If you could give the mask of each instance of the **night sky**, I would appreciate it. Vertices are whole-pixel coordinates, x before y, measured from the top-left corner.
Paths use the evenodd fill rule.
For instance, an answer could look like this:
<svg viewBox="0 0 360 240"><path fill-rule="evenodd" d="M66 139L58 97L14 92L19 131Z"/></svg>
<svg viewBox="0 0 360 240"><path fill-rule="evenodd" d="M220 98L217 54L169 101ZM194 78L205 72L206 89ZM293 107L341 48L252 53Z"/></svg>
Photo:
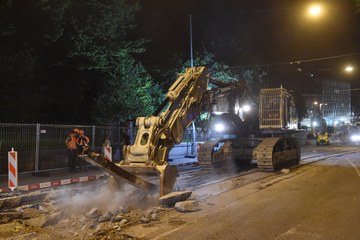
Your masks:
<svg viewBox="0 0 360 240"><path fill-rule="evenodd" d="M339 0L317 1L323 6L323 13L316 18L309 18L308 7L314 1L300 0L244 0L240 1L198 0L169 1L161 0L139 0L143 9L136 12L133 2L129 1L131 7L127 6L128 1L70 1L69 9L65 8L63 16L57 6L66 6L66 2L50 1L3 1L0 9L3 13L1 19L0 76L3 83L0 93L0 121L27 122L53 122L68 123L79 122L88 123L98 119L103 107L97 107L103 95L105 100L112 95L103 89L111 83L118 84L116 90L128 91L138 98L138 90L148 86L144 93L144 106L155 105L160 102L161 94L175 79L169 79L179 68L174 64L172 56L182 54L182 60L190 58L190 14L192 18L192 42L194 58L205 50L214 55L215 62L227 65L231 72L241 77L244 70L261 68L266 74L267 87L284 87L298 94L311 93L319 79L326 78L350 82L353 89L360 88L360 9L356 9L354 0ZM145 38L146 42L138 52L131 53L131 58L135 58L134 62L141 62L145 72L151 77L151 84L146 84L147 78L141 78L142 82L132 81L136 76L126 69L113 67L121 62L112 61L113 53L131 49L121 41L131 41ZM127 119L133 119L138 114L133 108L130 96L120 100L116 96L123 96L113 89L113 102L105 105L112 111L105 116L120 115ZM357 108L360 116L360 91L352 91L352 106ZM348 64L354 65L355 71L347 75L343 68ZM131 14L131 19L127 19L125 13L118 19L117 11ZM131 27L133 10L136 14L134 31ZM115 79L112 70L121 76ZM134 70L138 65L127 64ZM9 8L2 8L10 2ZM104 119L111 122L119 120ZM76 98L67 98L68 94ZM124 57L121 61L130 59ZM136 87L129 86L136 83Z"/></svg>
<svg viewBox="0 0 360 240"><path fill-rule="evenodd" d="M190 59L189 22L189 15L193 15L193 49L194 53L201 48L201 44L205 44L208 49L215 54L216 60L223 62L235 69L243 66L262 65L270 66L270 72L277 74L290 68L301 69L303 74L325 77L331 77L352 82L352 86L356 87L360 85L359 70L348 77L343 74L343 66L349 63L360 66L360 14L356 14L355 3L351 0L343 0L323 1L324 10L322 16L311 20L306 14L308 3L314 1L294 0L290 1L286 0L266 1L262 0L242 1L224 1L186 0L169 3L163 0L155 0L151 1L142 1L143 9L139 16L138 29L144 37L152 40L148 45L149 47L142 60L150 65L163 64L175 52L181 52ZM303 60L300 64L290 66L289 62ZM339 57L339 56L355 54L353 56ZM320 61L312 60L326 58Z"/></svg>

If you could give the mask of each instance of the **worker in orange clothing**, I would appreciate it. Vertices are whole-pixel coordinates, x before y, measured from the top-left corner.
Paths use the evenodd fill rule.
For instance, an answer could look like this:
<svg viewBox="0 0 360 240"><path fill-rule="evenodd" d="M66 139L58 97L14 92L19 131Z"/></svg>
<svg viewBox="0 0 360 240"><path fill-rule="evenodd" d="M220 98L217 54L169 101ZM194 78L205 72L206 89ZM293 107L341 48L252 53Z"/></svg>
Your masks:
<svg viewBox="0 0 360 240"><path fill-rule="evenodd" d="M80 131L78 128L74 128L68 135L65 141L68 151L68 167L70 172L75 172L75 167L77 156L77 146L78 146L77 142L79 135Z"/></svg>
<svg viewBox="0 0 360 240"><path fill-rule="evenodd" d="M90 141L90 139L85 135L83 130L79 130L79 135L77 139L78 153L79 155L83 155L86 150L88 149L88 145ZM80 159L78 159L79 161L79 168L81 172L82 168L83 166L85 171L86 169L84 165L84 160Z"/></svg>

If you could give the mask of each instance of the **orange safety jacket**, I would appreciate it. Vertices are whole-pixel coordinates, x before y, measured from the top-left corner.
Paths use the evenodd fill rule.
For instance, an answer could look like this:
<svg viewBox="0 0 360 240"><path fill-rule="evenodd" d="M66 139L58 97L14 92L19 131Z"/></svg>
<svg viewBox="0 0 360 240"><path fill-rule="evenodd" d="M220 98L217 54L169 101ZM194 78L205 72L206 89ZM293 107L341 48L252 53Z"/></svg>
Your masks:
<svg viewBox="0 0 360 240"><path fill-rule="evenodd" d="M88 137L84 135L80 135L77 140L77 144L81 146L87 146L89 142L90 141Z"/></svg>
<svg viewBox="0 0 360 240"><path fill-rule="evenodd" d="M77 134L73 133L70 133L66 139L65 143L66 143L67 148L71 150L77 149Z"/></svg>

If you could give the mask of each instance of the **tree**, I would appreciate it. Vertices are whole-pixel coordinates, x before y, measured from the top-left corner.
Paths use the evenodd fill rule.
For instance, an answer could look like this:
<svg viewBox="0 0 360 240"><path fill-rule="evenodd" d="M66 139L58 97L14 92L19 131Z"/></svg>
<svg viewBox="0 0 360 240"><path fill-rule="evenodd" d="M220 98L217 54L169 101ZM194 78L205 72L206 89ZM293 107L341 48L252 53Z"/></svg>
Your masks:
<svg viewBox="0 0 360 240"><path fill-rule="evenodd" d="M9 0L0 2L0 27L1 31L0 46L0 73L2 86L0 90L0 111L1 121L23 121L36 116L41 106L41 96L44 92L44 88L40 84L45 75L39 52L35 43L39 40L39 35L32 32L33 28L29 23L30 14L23 10L21 11L20 7L23 7L34 14L36 13L36 8L26 3L18 2ZM34 18L35 23L37 18ZM31 39L29 37L31 32Z"/></svg>
<svg viewBox="0 0 360 240"><path fill-rule="evenodd" d="M260 67L231 68L227 64L220 62L216 61L214 54L210 52L203 47L203 51L195 53L194 66L205 66L207 67L212 78L222 81L227 82L231 82L239 80L245 80L249 88L256 97L259 94L260 88L266 86L267 82L267 72ZM184 58L182 54L176 52L171 59L168 69L163 71L163 77L160 81L164 83L168 86L170 86L171 82L170 80L176 79L176 73L184 72L186 67L190 66L190 61Z"/></svg>
<svg viewBox="0 0 360 240"><path fill-rule="evenodd" d="M360 12L360 0L354 0L355 4L356 4L357 12Z"/></svg>
<svg viewBox="0 0 360 240"><path fill-rule="evenodd" d="M151 115L159 104L161 100L162 94L160 87L153 84L150 75L147 73L142 65L135 62L136 61L128 57L126 64L121 65L114 71L113 75L106 80L104 85L96 100L96 104L93 109L94 119L97 122L123 122L127 120L133 120L137 117Z"/></svg>
<svg viewBox="0 0 360 240"><path fill-rule="evenodd" d="M23 101L30 103L21 111L15 119L21 118L28 121L36 121L40 120L70 122L88 122L95 119L99 121L104 120L109 121L120 120L137 115L144 114L146 109L150 112L160 95L158 87L146 72L143 66L134 60L134 56L144 52L144 41L131 33L135 28L135 15L140 9L139 1L115 0L91 0L87 1L63 0L37 0L31 1L8 0L0 2L1 12L0 21L2 37L0 51L1 77L7 80L3 87L1 103L6 103L11 105L0 104L0 112L7 114L14 105L27 105L18 98L11 102L11 94L17 85L19 92L25 92ZM143 89L136 92L138 97L137 102L144 108L133 108L134 99L122 98L110 98L107 108L116 110L107 112L106 116L99 111L99 106L103 106L104 95L110 93L114 95L120 92L128 93L137 88ZM123 112L124 116L120 117Z"/></svg>

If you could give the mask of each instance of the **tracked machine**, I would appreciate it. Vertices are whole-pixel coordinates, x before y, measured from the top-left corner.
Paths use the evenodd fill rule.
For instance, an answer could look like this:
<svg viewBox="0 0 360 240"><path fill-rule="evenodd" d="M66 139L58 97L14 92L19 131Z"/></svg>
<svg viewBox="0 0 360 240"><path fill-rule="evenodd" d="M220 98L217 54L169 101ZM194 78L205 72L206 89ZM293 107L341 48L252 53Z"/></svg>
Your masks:
<svg viewBox="0 0 360 240"><path fill-rule="evenodd" d="M163 102L152 116L136 118L137 133L134 144L123 147L124 159L118 165L108 161L97 153L89 150L79 157L93 164L100 167L113 176L125 179L131 184L149 191L155 191L160 190L160 196L172 191L178 174L177 167L169 164L168 154L175 144L181 143L186 128L203 112L213 112L221 102L225 102L224 119L232 125L234 133L231 138L219 139L212 139L204 143L200 149L198 155L199 164L203 165L232 160L248 161L252 159L256 159L259 168L265 170L276 170L284 164L298 163L300 158L300 149L295 139L289 135L295 130L292 129L294 110L292 98L288 91L282 88L276 89L262 89L259 100L259 129L263 138L255 137L248 139L243 137L239 138L237 123L242 125L244 121L241 109L241 104L248 101L251 97L245 83L237 83L225 84L211 79L205 67L187 68L185 73L181 74L169 89ZM161 181L159 185L140 177L141 173L156 173ZM209 83L217 87L209 90Z"/></svg>
<svg viewBox="0 0 360 240"><path fill-rule="evenodd" d="M198 160L200 165L217 165L225 161L229 161L237 163L246 163L256 159L258 169L266 171L275 171L283 167L298 163L300 159L300 147L295 137L297 130L297 115L293 97L291 93L283 88L270 88L268 89L261 89L258 101L258 115L259 119L258 128L254 132L250 132L251 138L244 138L244 135L240 135L233 131L229 131L233 134L231 138L214 138L202 144L198 152ZM235 125L235 129L241 129L246 132L248 124L242 123L246 127L236 124L240 121L231 121L231 125ZM224 107L229 110L226 114L230 113L234 116L238 115L231 107ZM229 101L229 106L233 103Z"/></svg>

